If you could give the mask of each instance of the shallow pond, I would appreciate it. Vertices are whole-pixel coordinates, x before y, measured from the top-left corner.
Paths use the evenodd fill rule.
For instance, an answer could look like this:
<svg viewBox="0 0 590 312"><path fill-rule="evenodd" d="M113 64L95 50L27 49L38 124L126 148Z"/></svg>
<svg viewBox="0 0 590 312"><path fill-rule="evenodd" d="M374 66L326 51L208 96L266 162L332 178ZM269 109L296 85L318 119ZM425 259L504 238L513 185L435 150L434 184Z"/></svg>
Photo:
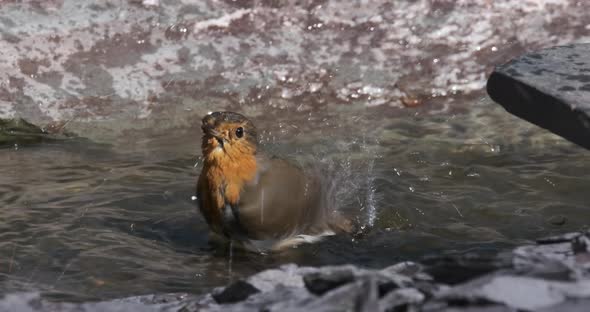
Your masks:
<svg viewBox="0 0 590 312"><path fill-rule="evenodd" d="M260 110L250 112L262 133L261 142L268 152L319 165L331 171L330 181L338 192L337 207L355 215L364 228L362 235L332 237L319 244L303 246L280 254L258 255L208 244L206 225L190 199L200 167L199 158L200 128L184 129L159 136L133 135L107 146L79 139L5 148L0 153L0 291L41 290L54 299L74 301L160 292L201 292L248 274L289 262L310 265L353 263L364 266L381 267L403 260L425 261L432 264L450 257L468 254L484 258L541 236L585 228L590 217L586 192L590 183L588 152L510 115L482 95L474 99L454 99L453 107L469 108L441 113L434 110L377 108L365 109L334 107L327 112L299 114L279 109L262 115Z"/></svg>

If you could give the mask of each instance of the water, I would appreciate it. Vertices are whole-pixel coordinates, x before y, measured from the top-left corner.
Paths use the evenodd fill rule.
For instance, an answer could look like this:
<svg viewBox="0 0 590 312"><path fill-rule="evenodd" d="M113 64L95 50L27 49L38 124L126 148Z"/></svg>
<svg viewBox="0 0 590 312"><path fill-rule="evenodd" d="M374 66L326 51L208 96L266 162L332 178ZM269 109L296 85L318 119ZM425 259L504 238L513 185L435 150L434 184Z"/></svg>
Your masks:
<svg viewBox="0 0 590 312"><path fill-rule="evenodd" d="M260 270L289 262L312 265L347 263L379 268L403 260L416 260L444 268L450 258L464 254L484 263L497 253L539 237L587 227L588 152L504 112L481 92L491 68L524 52L548 46L589 41L587 4L580 1L469 1L375 1L371 4L317 1L121 1L98 3L67 1L1 3L0 18L0 118L19 116L54 129L63 128L108 143L103 145L80 139L1 148L0 158L0 292L40 290L52 299L74 301L110 298L149 293L186 291L199 293ZM360 223L362 235L338 236L280 254L258 255L208 243L207 228L191 199L199 169L200 115L216 109L232 109L253 117L259 128L264 149L300 162L314 163L331 172L325 180L334 191L336 205ZM446 279L450 281L460 272L448 268Z"/></svg>
<svg viewBox="0 0 590 312"><path fill-rule="evenodd" d="M199 293L249 274L287 262L311 265L350 263L371 267L382 267L401 260L434 261L456 255L492 255L542 236L585 228L590 215L586 193L590 182L588 152L508 114L484 96L450 99L456 109L443 113L436 113L436 106L406 110L354 108L306 113L271 109L255 118L265 150L300 161L312 162L331 169L330 182L336 191L339 208L353 214L364 229L362 235L332 237L321 243L303 246L280 254L260 255L208 243L207 227L191 200L200 166L198 161L200 134L198 127L181 129L165 135L137 134L103 145L79 139L0 149L0 291L40 290L52 299L74 301L111 298L150 293L185 291Z"/></svg>

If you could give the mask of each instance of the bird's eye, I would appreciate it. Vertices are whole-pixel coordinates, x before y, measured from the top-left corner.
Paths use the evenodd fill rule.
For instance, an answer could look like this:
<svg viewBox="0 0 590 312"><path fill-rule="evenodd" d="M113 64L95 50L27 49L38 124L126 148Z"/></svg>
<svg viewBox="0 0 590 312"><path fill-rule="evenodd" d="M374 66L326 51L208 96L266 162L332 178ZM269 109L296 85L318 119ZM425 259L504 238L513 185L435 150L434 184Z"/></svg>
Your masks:
<svg viewBox="0 0 590 312"><path fill-rule="evenodd" d="M238 138L242 138L244 133L244 131L243 127L238 127L235 131L235 133Z"/></svg>

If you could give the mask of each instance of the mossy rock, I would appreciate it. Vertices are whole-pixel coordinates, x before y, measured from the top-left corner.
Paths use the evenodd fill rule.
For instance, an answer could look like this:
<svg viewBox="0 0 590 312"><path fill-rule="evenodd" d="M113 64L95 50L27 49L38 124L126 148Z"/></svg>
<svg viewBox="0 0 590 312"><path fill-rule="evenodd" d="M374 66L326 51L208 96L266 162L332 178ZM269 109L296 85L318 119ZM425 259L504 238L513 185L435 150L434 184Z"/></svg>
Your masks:
<svg viewBox="0 0 590 312"><path fill-rule="evenodd" d="M54 140L60 138L57 136L49 134L39 127L33 124L32 124L21 118L7 119L0 119L0 146L4 146L18 144L27 144L38 143L47 140Z"/></svg>

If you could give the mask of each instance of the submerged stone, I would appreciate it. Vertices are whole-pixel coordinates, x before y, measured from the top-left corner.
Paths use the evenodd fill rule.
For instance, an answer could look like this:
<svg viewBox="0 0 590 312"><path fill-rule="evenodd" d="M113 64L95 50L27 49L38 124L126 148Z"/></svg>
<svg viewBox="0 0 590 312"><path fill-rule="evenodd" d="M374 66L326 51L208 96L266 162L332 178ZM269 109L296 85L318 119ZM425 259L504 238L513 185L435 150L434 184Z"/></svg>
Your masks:
<svg viewBox="0 0 590 312"><path fill-rule="evenodd" d="M14 145L38 143L44 140L53 140L71 136L73 135L64 131L62 126L59 130L50 129L47 131L21 118L5 119L0 118L0 147Z"/></svg>
<svg viewBox="0 0 590 312"><path fill-rule="evenodd" d="M590 44L575 44L564 46L555 47L524 55L496 68L489 78L487 85L487 90L491 98L500 104L509 112L532 123L549 130L583 147L590 149Z"/></svg>
<svg viewBox="0 0 590 312"><path fill-rule="evenodd" d="M40 142L43 138L44 133L42 129L30 123L23 119L17 118L13 119L0 119L0 146L7 145L20 144L33 143Z"/></svg>

